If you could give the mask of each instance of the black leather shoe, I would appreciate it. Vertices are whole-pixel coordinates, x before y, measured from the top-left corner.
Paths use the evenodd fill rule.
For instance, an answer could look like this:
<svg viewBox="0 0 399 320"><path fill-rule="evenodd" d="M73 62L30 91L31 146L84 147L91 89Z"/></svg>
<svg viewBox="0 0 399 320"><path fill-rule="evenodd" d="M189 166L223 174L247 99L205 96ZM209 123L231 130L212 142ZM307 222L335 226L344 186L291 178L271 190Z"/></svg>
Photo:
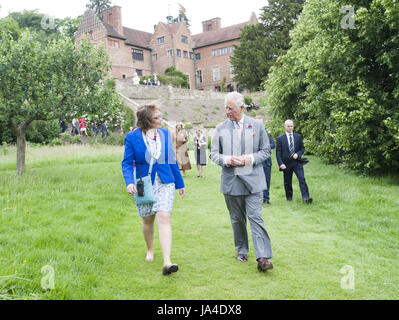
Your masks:
<svg viewBox="0 0 399 320"><path fill-rule="evenodd" d="M292 201L292 198L287 198L287 201Z"/></svg>
<svg viewBox="0 0 399 320"><path fill-rule="evenodd" d="M305 203L309 203L308 204L312 203L312 198L306 198L308 199L303 199L304 204Z"/></svg>
<svg viewBox="0 0 399 320"><path fill-rule="evenodd" d="M174 272L177 272L178 270L178 265L176 264L171 264L173 265L163 267L162 272L163 275L168 275Z"/></svg>

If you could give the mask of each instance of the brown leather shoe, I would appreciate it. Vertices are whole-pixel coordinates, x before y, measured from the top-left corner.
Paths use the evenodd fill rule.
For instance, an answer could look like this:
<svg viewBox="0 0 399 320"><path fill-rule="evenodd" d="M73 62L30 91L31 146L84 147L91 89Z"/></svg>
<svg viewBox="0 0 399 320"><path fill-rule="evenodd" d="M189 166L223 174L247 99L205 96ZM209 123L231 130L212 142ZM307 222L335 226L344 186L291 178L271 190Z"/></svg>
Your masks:
<svg viewBox="0 0 399 320"><path fill-rule="evenodd" d="M247 256L246 254L238 254L237 256L237 260L240 260L238 261L244 262L248 261Z"/></svg>
<svg viewBox="0 0 399 320"><path fill-rule="evenodd" d="M264 257L257 259L258 263L258 265L257 267L259 271L266 271L274 268L271 262L266 258L262 258Z"/></svg>

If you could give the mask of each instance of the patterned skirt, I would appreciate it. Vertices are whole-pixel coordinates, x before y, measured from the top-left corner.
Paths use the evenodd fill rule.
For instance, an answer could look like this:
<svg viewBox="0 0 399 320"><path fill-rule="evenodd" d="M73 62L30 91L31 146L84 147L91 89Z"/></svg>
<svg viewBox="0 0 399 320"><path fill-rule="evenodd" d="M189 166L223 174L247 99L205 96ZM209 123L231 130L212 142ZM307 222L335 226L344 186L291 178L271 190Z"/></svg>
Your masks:
<svg viewBox="0 0 399 320"><path fill-rule="evenodd" d="M137 206L140 217L145 217L153 215L157 212L162 211L171 213L173 208L175 189L175 184L173 183L164 184L159 177L158 173L156 173L155 180L153 186L154 189L155 203L142 205Z"/></svg>

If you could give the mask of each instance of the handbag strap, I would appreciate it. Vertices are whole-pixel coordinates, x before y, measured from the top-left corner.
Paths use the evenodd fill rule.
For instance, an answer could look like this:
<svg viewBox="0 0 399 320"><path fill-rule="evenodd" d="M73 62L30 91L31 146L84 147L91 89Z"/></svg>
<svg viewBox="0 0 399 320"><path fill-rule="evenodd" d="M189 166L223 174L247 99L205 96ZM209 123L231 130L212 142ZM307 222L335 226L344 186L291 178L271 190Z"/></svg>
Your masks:
<svg viewBox="0 0 399 320"><path fill-rule="evenodd" d="M134 171L133 170L134 178L133 176L134 180L134 184L136 184L136 163L137 162L133 161ZM153 158L151 158L151 159L148 175L151 176L153 164ZM140 179L142 178L141 173L140 167L139 166L139 171Z"/></svg>

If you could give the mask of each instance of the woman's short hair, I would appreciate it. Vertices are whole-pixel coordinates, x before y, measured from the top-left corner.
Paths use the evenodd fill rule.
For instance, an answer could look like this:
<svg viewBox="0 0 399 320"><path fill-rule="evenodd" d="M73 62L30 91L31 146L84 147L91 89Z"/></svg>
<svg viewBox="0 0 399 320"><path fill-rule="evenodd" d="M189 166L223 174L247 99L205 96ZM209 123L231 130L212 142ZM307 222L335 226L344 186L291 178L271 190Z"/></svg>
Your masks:
<svg viewBox="0 0 399 320"><path fill-rule="evenodd" d="M144 131L144 132L149 130L152 126L153 118L152 120L153 115L156 110L160 111L160 110L157 106L153 105L144 105L139 108L136 114L137 116L137 127Z"/></svg>

